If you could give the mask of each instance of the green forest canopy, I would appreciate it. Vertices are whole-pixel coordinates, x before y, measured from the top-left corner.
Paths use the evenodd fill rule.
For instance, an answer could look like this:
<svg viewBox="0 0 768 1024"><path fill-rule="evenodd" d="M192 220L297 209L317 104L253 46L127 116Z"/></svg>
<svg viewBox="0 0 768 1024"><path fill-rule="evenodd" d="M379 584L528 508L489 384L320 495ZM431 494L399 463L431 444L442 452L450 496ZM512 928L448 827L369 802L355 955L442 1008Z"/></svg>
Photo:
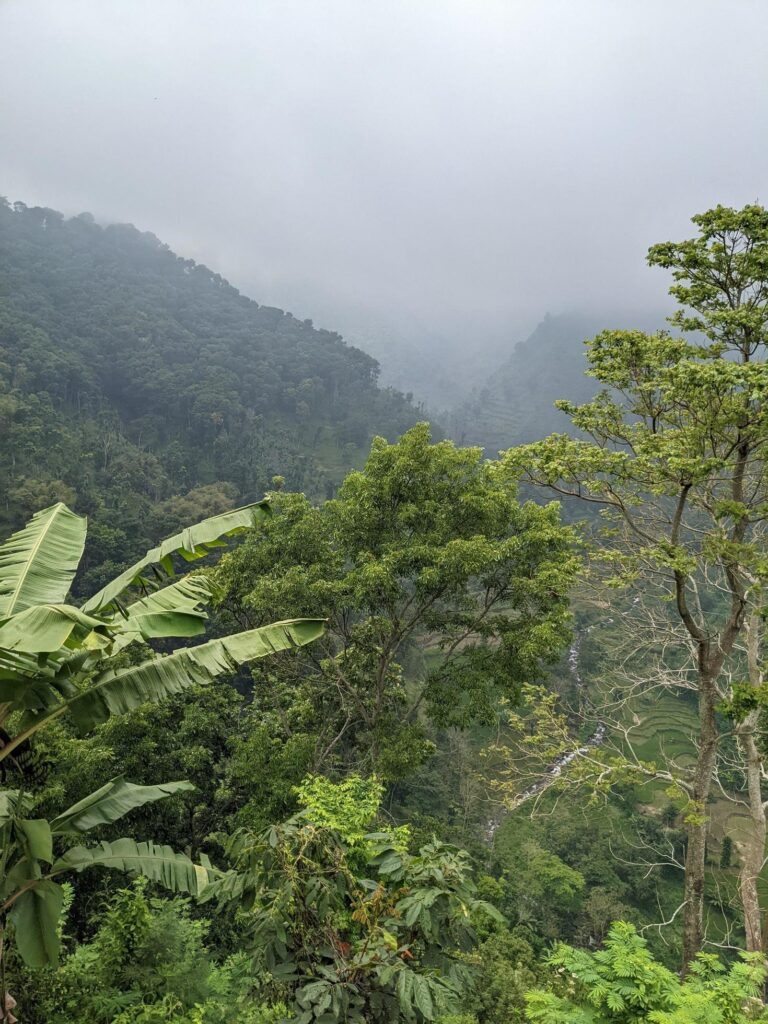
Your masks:
<svg viewBox="0 0 768 1024"><path fill-rule="evenodd" d="M348 469L359 460L375 433L395 437L420 417L408 396L377 386L378 364L369 355L345 344L339 335L252 301L207 267L176 255L153 235L126 225L99 226L88 213L67 220L55 210L0 202L0 431L4 440L0 457L3 503L0 507L0 528L18 528L30 514L61 499L92 520L85 566L94 585L109 577L122 561L184 524L262 496L276 473L292 488L320 497L330 497Z"/></svg>

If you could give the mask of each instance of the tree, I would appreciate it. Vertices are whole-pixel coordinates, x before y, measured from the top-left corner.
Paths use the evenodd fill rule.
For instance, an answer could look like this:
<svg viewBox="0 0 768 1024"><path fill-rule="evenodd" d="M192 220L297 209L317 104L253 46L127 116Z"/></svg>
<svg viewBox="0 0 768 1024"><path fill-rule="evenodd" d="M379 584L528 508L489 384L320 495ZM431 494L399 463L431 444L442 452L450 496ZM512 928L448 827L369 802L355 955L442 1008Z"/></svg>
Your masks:
<svg viewBox="0 0 768 1024"><path fill-rule="evenodd" d="M528 1018L533 1024L639 1024L644 1021L660 1024L742 1024L767 1018L760 994L766 971L759 954L742 954L742 960L727 971L714 955L701 954L692 962L689 975L683 984L675 974L653 959L644 940L629 923L617 922L611 929L603 949L590 953L560 943L547 960L553 974L550 989L534 989L527 994Z"/></svg>
<svg viewBox="0 0 768 1024"><path fill-rule="evenodd" d="M768 368L763 360L768 342L768 210L752 205L738 211L719 207L693 218L700 234L690 241L653 246L649 263L671 269L676 282L670 290L683 307L671 320L676 327L701 335L694 342L662 332L652 336L635 331L606 331L588 343L590 372L605 388L588 404L557 403L568 414L580 436L557 435L506 453L504 471L596 506L607 528L597 531L591 553L592 578L614 587L633 586L638 602L629 609L638 629L643 610L654 605L655 641L664 644L686 686L694 685L698 701L698 740L695 767L685 785L687 794L684 928L684 963L688 965L702 945L707 800L710 794L719 738L717 707L728 691L727 661L735 655L751 605L760 605L766 568L759 535L766 508L764 469L768 443ZM636 631L637 644L648 644L649 638Z"/></svg>
<svg viewBox="0 0 768 1024"><path fill-rule="evenodd" d="M298 791L303 810L286 822L258 834L246 829L234 834L227 849L235 868L211 884L202 899L247 910L256 958L269 972L276 995L288 989L295 1024L331 1021L365 1024L430 1021L456 1007L471 978L457 953L473 945L473 918L503 919L492 906L477 898L466 853L434 841L413 854L407 852L408 828L372 831L384 789L377 780L352 776L338 785L320 777L309 777Z"/></svg>
<svg viewBox="0 0 768 1024"><path fill-rule="evenodd" d="M461 449L446 441L432 444L428 425L420 423L393 445L377 437L363 471L350 473L333 501L314 509L303 495L274 495L275 514L258 533L222 560L217 575L228 608L240 626L256 626L271 614L291 607L298 614L328 616L330 626L322 643L290 660L291 673L255 690L275 698L267 711L288 735L312 730L316 736L315 768L364 764L391 781L408 774L432 752L424 726L464 726L473 721L493 719L499 693L514 697L521 681L537 675L557 656L569 632L568 590L576 567L570 531L560 524L557 505L518 504L513 488L498 478L477 448ZM270 670L266 661L259 671L263 678Z"/></svg>

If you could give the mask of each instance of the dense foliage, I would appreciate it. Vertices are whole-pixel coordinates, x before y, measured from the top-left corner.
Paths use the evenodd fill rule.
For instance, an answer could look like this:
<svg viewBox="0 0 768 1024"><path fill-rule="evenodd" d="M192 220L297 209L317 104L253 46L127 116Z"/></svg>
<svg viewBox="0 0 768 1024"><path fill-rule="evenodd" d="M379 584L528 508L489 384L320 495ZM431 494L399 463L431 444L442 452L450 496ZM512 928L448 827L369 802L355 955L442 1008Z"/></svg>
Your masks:
<svg viewBox="0 0 768 1024"><path fill-rule="evenodd" d="M559 524L557 508L517 503L513 488L497 480L478 449L459 449L449 442L431 444L427 425L417 425L393 445L376 438L363 471L348 475L336 499L314 508L302 494L275 495L275 514L259 534L223 559L218 576L227 607L239 625L253 627L286 610L330 619L326 638L309 653L292 659L293 674L271 679L267 662L256 697L270 716L282 716L281 738L287 740L297 730L313 734L314 769L365 764L391 781L406 776L428 757L432 749L424 727L429 722L445 727L493 721L499 695L515 696L520 684L557 658L569 633L568 590L576 568L570 532Z"/></svg>
<svg viewBox="0 0 768 1024"><path fill-rule="evenodd" d="M88 218L2 206L0 210L0 419L10 441L0 454L9 538L0 547L0 1018L35 1024L342 1024L695 1024L737 1024L766 1019L760 905L766 814L761 761L765 739L764 475L768 214L759 207L713 211L696 219L698 238L652 249L652 262L671 268L685 309L676 326L704 335L690 342L665 333L605 332L588 346L594 382L577 382L583 404L561 403L575 430L512 450L500 462L434 437L403 396L377 389L375 364L335 336L243 298L225 282L129 227L100 229ZM559 505L520 500L519 480L551 486L604 510L566 527ZM521 398L506 426L541 433ZM558 349L558 324L540 330L545 361ZM666 719L676 718L682 734L670 751ZM688 973L675 974L683 944ZM515 385L534 393L530 375Z"/></svg>
<svg viewBox="0 0 768 1024"><path fill-rule="evenodd" d="M88 214L66 220L56 210L0 203L0 475L4 500L0 512L0 529L17 528L31 513L60 499L91 518L92 528L85 566L95 586L115 571L113 566L188 523L261 496L274 474L282 474L291 486L322 497L329 496L375 433L397 434L415 421L418 413L403 395L377 387L377 362L333 333L246 298L211 269L175 255L155 237L127 225L98 226Z"/></svg>

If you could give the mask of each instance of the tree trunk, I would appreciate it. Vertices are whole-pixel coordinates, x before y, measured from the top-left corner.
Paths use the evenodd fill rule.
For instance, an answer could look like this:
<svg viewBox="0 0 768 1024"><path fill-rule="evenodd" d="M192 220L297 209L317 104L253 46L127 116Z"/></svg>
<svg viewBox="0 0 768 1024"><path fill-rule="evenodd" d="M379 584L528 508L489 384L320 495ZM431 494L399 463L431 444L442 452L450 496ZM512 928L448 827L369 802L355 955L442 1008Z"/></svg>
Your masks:
<svg viewBox="0 0 768 1024"><path fill-rule="evenodd" d="M755 709L739 724L736 731L743 755L748 790L749 812L749 824L742 843L742 863L740 871L739 888L743 911L747 951L754 952L763 952L762 921L758 889L758 881L764 864L766 836L766 809L762 794L762 758L755 736L761 713L760 709ZM760 643L762 623L759 616L754 613L747 620L746 631L748 671L750 686L757 688L762 684L763 678L760 666Z"/></svg>
<svg viewBox="0 0 768 1024"><path fill-rule="evenodd" d="M766 833L766 814L761 792L762 758L753 734L760 711L753 711L739 728L738 735L743 747L748 788L750 819L742 844L742 862L739 881L739 887L743 911L747 950L751 952L762 952L763 948L761 914L758 890L758 881L762 870L765 853Z"/></svg>
<svg viewBox="0 0 768 1024"><path fill-rule="evenodd" d="M687 974L690 963L702 948L704 937L704 897L706 841L709 824L706 813L715 764L718 741L715 714L717 695L714 679L709 675L703 675L700 680L699 691L699 747L691 791L692 806L688 812L686 857L685 862L685 893L682 975Z"/></svg>

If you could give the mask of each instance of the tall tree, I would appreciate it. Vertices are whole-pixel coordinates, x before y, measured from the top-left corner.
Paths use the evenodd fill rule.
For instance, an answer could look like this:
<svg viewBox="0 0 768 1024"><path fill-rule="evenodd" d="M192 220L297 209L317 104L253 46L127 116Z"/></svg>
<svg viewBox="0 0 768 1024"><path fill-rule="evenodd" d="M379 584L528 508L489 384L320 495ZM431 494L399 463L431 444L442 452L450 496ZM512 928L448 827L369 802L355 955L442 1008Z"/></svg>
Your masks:
<svg viewBox="0 0 768 1024"><path fill-rule="evenodd" d="M227 593L226 603L242 626L257 626L269 615L292 607L297 614L328 616L330 629L320 643L289 660L294 672L255 692L278 702L271 709L286 732L306 730L316 735L315 770L335 764L372 767L388 779L401 778L429 753L425 725L464 726L475 719L492 719L498 694L514 695L521 682L540 673L547 662L558 657L569 630L568 590L576 567L570 531L561 525L557 505L518 504L513 487L498 478L478 448L458 448L449 441L432 444L427 424L412 427L395 445L376 438L364 470L348 475L336 499L313 509L302 495L277 495L274 518L221 562L218 579Z"/></svg>
<svg viewBox="0 0 768 1024"><path fill-rule="evenodd" d="M649 250L649 264L671 270L675 281L670 291L682 306L670 321L683 332L696 332L692 341L663 332L651 336L637 331L606 331L588 343L590 372L605 389L583 406L561 401L557 405L570 416L578 436L560 434L506 453L503 470L599 507L608 525L595 531L591 573L614 585L634 586L639 608L662 599L673 609L668 631L676 659L692 655L690 670L698 696L698 739L695 769L687 786L684 934L684 962L687 967L703 943L706 817L719 739L717 709L725 682L726 663L734 654L752 603L760 603L767 566L758 534L766 513L765 462L768 451L768 369L764 361L768 339L768 211L756 205L737 210L718 207L693 218L699 235L685 242L659 244ZM676 642L675 619L685 631L686 645Z"/></svg>

